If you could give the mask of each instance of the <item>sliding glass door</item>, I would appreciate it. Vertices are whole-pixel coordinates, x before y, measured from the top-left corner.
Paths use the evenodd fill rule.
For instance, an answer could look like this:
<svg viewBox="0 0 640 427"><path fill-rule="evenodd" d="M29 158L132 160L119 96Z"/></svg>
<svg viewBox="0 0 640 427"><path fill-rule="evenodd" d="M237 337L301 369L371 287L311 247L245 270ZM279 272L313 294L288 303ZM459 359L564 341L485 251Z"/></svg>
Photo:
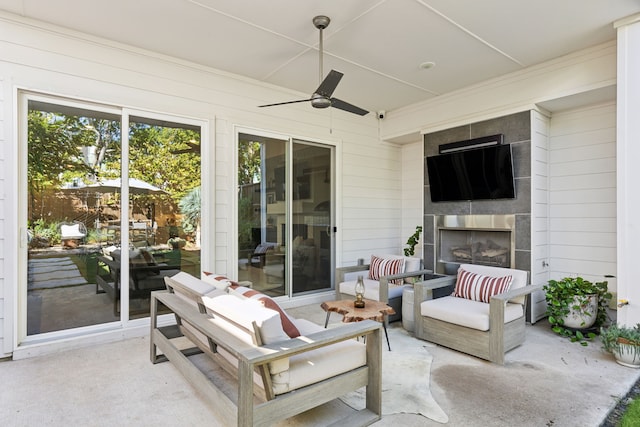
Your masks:
<svg viewBox="0 0 640 427"><path fill-rule="evenodd" d="M253 288L274 296L292 296L332 288L334 254L333 213L333 191L334 149L330 146L298 140L244 133L239 133L238 141L238 280L251 282Z"/></svg>
<svg viewBox="0 0 640 427"><path fill-rule="evenodd" d="M27 101L26 182L27 190L25 228L27 232L27 256L26 289L22 288L22 315L26 314L26 335L30 336L45 333L112 322L119 319L108 300L97 295L98 258L102 255L102 245L120 246L119 235L110 234L109 220L121 217L120 203L115 196L115 189L106 190L95 185L107 173L113 178L121 175L121 114L117 109L86 108L78 104L33 96Z"/></svg>
<svg viewBox="0 0 640 427"><path fill-rule="evenodd" d="M332 196L333 190L332 158L333 148L294 139L292 146L292 167L291 231L291 268L293 294L326 289L331 287L333 275L333 246Z"/></svg>
<svg viewBox="0 0 640 427"><path fill-rule="evenodd" d="M26 195L21 209L26 233L25 279L20 289L20 313L25 325L20 335L27 337L149 316L149 292L165 288L163 277L183 271L200 276L201 214L200 191L201 183L200 126L152 116L132 115L121 109L32 94L24 94L26 139L24 147Z"/></svg>

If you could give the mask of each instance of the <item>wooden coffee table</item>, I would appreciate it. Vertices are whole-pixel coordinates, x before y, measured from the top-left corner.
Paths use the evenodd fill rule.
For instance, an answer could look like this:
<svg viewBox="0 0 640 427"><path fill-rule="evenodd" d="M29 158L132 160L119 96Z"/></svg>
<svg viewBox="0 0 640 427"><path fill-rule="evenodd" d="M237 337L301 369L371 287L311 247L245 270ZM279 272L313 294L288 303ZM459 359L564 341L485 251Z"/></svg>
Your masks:
<svg viewBox="0 0 640 427"><path fill-rule="evenodd" d="M325 329L327 326L331 312L335 312L343 315L342 323L358 322L364 320L374 320L382 323L389 350L391 350L385 322L387 316L395 314L395 310L385 303L373 300L365 299L365 308L358 308L354 307L354 301L347 299L342 300L326 301L321 304L322 309L327 312L325 323Z"/></svg>

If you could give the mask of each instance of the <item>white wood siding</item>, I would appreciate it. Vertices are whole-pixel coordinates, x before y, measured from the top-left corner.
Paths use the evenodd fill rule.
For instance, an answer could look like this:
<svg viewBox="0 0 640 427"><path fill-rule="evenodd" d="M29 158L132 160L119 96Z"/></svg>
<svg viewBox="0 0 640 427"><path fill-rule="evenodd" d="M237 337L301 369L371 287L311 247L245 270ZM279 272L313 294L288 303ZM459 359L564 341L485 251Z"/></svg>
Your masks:
<svg viewBox="0 0 640 427"><path fill-rule="evenodd" d="M362 117L333 109L318 110L302 104L262 109L255 107L266 102L305 96L226 73L111 42L71 32L45 24L24 23L18 16L0 14L0 82L6 85L0 105L0 255L0 342L5 353L13 351L16 326L15 299L12 290L16 283L15 277L7 273L6 266L16 267L20 249L16 231L20 224L14 203L6 203L8 194L11 202L18 191L17 144L12 127L1 124L16 122L16 93L19 88L141 110L199 119L209 124L202 139L209 147L203 153L203 167L209 175L209 188L202 188L211 194L210 216L203 237L202 267L223 274L234 275L236 267L234 203L235 126L262 130L336 145L340 162L337 182L338 248L337 265L349 264L373 252L393 252L398 250L401 239L400 205L401 199L401 147L379 141L378 119L372 114ZM121 339L124 333L117 331L108 338L106 333L101 339ZM66 349L81 344L71 340L65 343Z"/></svg>
<svg viewBox="0 0 640 427"><path fill-rule="evenodd" d="M614 103L607 103L554 114L551 119L550 158L550 274L554 279L572 275L578 275L593 281L603 280L606 274L616 275L616 109ZM615 279L608 279L611 291L616 289Z"/></svg>
<svg viewBox="0 0 640 427"><path fill-rule="evenodd" d="M532 188L531 195L532 199L531 203L531 284L538 285L545 285L549 279L549 271L548 267L549 257L549 140L549 118L536 111L531 111L531 184ZM533 324L545 315L546 309L545 293L540 291L531 295L530 314L530 319Z"/></svg>
<svg viewBox="0 0 640 427"><path fill-rule="evenodd" d="M0 358L9 354L11 347L5 340L5 337L11 336L8 330L10 323L6 318L7 308L11 304L5 297L8 293L5 289L7 281L5 279L5 256L6 240L5 236L6 226L6 205L5 172L7 168L6 155L7 138L5 134L6 129L8 129L5 125L5 114L6 104L4 100L5 83L4 78L0 75Z"/></svg>
<svg viewBox="0 0 640 427"><path fill-rule="evenodd" d="M342 145L341 178L337 181L341 184L342 224L338 226L338 238L342 245L342 256L338 259L337 266L354 265L359 257L369 261L371 254L399 253L400 249L402 214L401 169L402 163L400 147L378 141L362 140Z"/></svg>

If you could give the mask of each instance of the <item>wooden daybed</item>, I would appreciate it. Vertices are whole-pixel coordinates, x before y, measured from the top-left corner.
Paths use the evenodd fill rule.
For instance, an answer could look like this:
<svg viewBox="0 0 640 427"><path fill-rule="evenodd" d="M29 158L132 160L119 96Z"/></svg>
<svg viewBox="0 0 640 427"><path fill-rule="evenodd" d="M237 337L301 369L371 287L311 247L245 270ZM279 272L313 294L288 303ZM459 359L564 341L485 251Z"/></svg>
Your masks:
<svg viewBox="0 0 640 427"><path fill-rule="evenodd" d="M242 316L236 319L233 312L216 311L217 307L232 308L245 302L231 301L235 296L220 294L220 290L207 290L206 283L183 272L171 278L165 278L169 290L151 292L151 362L156 363L168 360L175 366L219 415L219 421L231 426L267 426L335 399L349 392L366 386L366 409L352 412L346 419L340 420L336 425L365 426L381 419L381 327L378 322L365 321L328 329L313 325L317 332L305 333L298 337L262 345L262 335L257 321L252 321L251 328L246 328ZM227 395L189 359L195 353L205 353L220 367L232 375L235 389L231 396ZM327 369L327 363L317 359L320 354L327 358L329 369L336 370L341 363L353 364L353 358L348 356L354 348L363 355L364 364L338 373L317 378L320 372ZM174 313L181 337L175 338L175 328L158 326L158 307L161 303ZM276 384L284 373L291 385L296 382L293 377L314 378L312 383L290 390L282 390L282 384ZM290 319L299 327L301 333L309 327L299 319ZM185 350L183 337L188 338L192 345ZM366 345L354 339L366 335ZM216 306L215 300L224 300L224 304ZM281 369L283 365L287 368L286 373Z"/></svg>

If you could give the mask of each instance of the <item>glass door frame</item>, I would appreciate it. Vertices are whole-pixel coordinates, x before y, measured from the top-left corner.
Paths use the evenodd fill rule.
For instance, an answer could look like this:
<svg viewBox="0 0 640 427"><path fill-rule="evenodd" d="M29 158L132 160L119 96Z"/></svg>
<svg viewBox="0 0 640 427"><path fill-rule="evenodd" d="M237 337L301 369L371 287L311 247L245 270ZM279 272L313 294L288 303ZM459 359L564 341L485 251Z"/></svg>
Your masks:
<svg viewBox="0 0 640 427"><path fill-rule="evenodd" d="M17 276L16 297L17 305L14 317L14 348L34 342L51 341L81 334L113 329L122 323L122 317L120 322L105 323L71 329L43 333L29 336L27 332L27 294L28 246L27 232L28 180L27 174L28 162L28 119L29 101L36 101L75 109L79 111L84 110L122 117L122 109L108 104L96 103L38 92L26 90L18 90L18 149L18 204L17 208L19 231L18 267ZM120 124L122 130L122 120Z"/></svg>
<svg viewBox="0 0 640 427"><path fill-rule="evenodd" d="M17 279L15 298L14 331L13 348L34 343L54 342L60 339L148 325L149 318L130 319L128 286L120 286L120 319L116 321L32 335L27 335L27 280L28 256L27 219L28 187L27 176L28 154L28 119L29 101L37 101L71 108L116 116L120 117L121 137L121 182L128 182L129 174L129 126L131 117L196 126L200 128L201 164L201 218L211 216L212 197L215 193L213 183L204 188L204 183L211 183L213 175L205 163L212 163L209 139L209 126L207 120L116 106L106 103L94 102L24 89L17 89L17 142L18 175L17 184L18 191L16 212L19 226L18 232ZM214 225L202 220L201 247L201 260L207 260L213 252L211 245ZM129 283L129 252L124 250L121 260L121 283ZM129 186L122 186L120 194L120 206L129 206ZM129 209L122 209L119 228L126 230L129 226ZM129 244L129 233L121 233L120 245L127 248ZM160 318L173 319L173 315L164 315ZM208 269L208 264L201 266Z"/></svg>
<svg viewBox="0 0 640 427"><path fill-rule="evenodd" d="M330 260L329 287L321 289L316 293L335 291L335 275L332 273L335 269L338 248L337 233L337 185L336 181L337 173L338 144L328 141L324 141L311 138L302 137L237 126L234 132L233 173L233 188L238 190L238 155L240 134L247 134L262 138L269 138L286 141L285 157L286 171L286 186L285 190L286 198L285 219L286 223L286 248L292 248L293 214L293 149L293 144L308 144L329 149L331 158L329 175L331 180L330 197L331 202L329 215L330 221L329 234L330 232L330 249L331 253ZM285 285L286 294L274 298L281 299L294 299L293 286L293 255L291 250L287 249L285 253L286 258L284 274L286 278ZM231 239L229 248L233 256L232 260L236 277L238 273L239 257L238 239ZM233 201L233 226L234 236L238 235L239 228L238 215L238 200L236 196ZM261 198L265 199L264 193Z"/></svg>

